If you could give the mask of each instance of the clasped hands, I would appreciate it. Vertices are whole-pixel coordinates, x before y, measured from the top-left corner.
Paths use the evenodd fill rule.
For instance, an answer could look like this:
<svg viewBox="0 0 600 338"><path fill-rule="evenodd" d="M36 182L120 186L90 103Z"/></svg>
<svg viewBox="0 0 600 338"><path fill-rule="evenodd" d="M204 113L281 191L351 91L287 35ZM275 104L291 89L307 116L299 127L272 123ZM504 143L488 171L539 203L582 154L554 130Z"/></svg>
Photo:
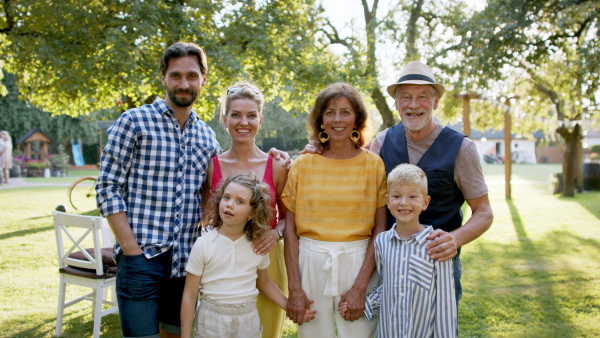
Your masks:
<svg viewBox="0 0 600 338"><path fill-rule="evenodd" d="M301 325L314 319L316 315L317 310L310 310L310 304L314 303L314 301L308 299L304 291L300 289L301 290L291 290L288 299L286 311L287 317L295 323ZM365 296L364 292L359 291L352 288L346 293L341 295L341 299L338 305L338 309L344 320L352 321L358 320L364 313Z"/></svg>

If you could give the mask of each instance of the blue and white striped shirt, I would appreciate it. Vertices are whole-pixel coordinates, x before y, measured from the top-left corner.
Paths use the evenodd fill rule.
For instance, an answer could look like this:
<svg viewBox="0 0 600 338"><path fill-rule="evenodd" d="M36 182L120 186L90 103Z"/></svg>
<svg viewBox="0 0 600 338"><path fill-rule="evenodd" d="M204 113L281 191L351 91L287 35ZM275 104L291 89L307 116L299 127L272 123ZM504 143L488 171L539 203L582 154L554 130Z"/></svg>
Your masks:
<svg viewBox="0 0 600 338"><path fill-rule="evenodd" d="M202 186L210 159L222 151L211 128L192 111L182 131L173 111L158 97L153 103L129 110L121 115L115 124L108 129L108 141L101 158L100 174L96 189L98 206L102 215L106 216L126 211L128 219L138 243L148 260L172 248L171 277L180 277L185 275L185 268L192 246L199 234L197 227L201 219ZM114 252L115 257L122 251L117 242Z"/></svg>
<svg viewBox="0 0 600 338"><path fill-rule="evenodd" d="M376 337L457 337L457 307L455 297L452 260L444 262L430 259L426 252L425 247L430 241L425 238L434 230L430 226L404 240L395 232L396 223L392 228L378 235L374 243L375 245L377 269L384 282L368 295L365 304L365 316L369 319L379 315L379 319L376 333Z"/></svg>

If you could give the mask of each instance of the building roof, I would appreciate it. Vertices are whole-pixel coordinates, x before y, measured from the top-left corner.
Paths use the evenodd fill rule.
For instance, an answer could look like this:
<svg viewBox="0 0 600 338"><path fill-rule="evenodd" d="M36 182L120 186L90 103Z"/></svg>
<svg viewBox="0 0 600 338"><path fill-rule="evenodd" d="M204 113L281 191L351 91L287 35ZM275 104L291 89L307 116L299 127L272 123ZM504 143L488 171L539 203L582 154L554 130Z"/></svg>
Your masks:
<svg viewBox="0 0 600 338"><path fill-rule="evenodd" d="M17 144L21 144L25 142L32 136L36 133L40 133L46 138L49 140L49 143L53 143L53 140L45 133L39 128L35 128L31 129L17 141Z"/></svg>
<svg viewBox="0 0 600 338"><path fill-rule="evenodd" d="M484 137L490 139L504 139L504 130L500 130L498 131L493 129L489 129L485 131L476 130L476 129L471 128L471 139L480 139ZM463 124L461 123L451 124L446 126L450 128L461 133L463 132ZM544 134L540 130L533 132L533 138L538 139L544 138ZM513 139L527 139L524 137L517 137L517 133L513 133L512 136Z"/></svg>

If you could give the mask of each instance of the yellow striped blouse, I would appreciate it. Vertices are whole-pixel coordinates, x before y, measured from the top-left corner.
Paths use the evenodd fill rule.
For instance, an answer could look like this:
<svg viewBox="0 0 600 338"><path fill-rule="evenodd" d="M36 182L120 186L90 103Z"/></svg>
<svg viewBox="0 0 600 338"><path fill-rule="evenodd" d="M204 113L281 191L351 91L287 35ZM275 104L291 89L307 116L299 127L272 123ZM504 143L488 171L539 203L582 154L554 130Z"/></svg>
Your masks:
<svg viewBox="0 0 600 338"><path fill-rule="evenodd" d="M315 240L335 242L347 242L365 239L371 237L375 214L377 209L386 205L386 174L383 162L379 156L365 150L352 159L330 159L320 155L310 154L301 155L295 160L289 173L287 182L282 195L282 199L287 208L295 214L297 234Z"/></svg>

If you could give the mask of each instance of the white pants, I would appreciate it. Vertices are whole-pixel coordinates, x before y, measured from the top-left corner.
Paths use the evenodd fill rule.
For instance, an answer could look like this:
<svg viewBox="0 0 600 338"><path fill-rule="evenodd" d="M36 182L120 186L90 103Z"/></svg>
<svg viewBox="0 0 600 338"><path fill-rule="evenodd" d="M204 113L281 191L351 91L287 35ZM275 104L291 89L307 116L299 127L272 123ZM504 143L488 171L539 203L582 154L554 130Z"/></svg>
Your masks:
<svg viewBox="0 0 600 338"><path fill-rule="evenodd" d="M310 322L298 326L298 334L300 338L332 338L336 337L336 329L339 338L365 338L374 336L377 322L377 318L369 321L364 316L353 322L344 320L339 313L338 306L341 299L340 295L346 293L352 286L359 272L365 257L369 239L350 242L328 242L312 240L304 237L300 237L299 244L299 264L302 287L308 298L315 301L310 307L317 310L316 318ZM369 283L367 293L371 292L380 280L376 270Z"/></svg>
<svg viewBox="0 0 600 338"><path fill-rule="evenodd" d="M261 338L262 334L262 328L256 307L256 299L251 301L239 304L220 304L210 300L202 299L196 317L195 337L210 338Z"/></svg>

